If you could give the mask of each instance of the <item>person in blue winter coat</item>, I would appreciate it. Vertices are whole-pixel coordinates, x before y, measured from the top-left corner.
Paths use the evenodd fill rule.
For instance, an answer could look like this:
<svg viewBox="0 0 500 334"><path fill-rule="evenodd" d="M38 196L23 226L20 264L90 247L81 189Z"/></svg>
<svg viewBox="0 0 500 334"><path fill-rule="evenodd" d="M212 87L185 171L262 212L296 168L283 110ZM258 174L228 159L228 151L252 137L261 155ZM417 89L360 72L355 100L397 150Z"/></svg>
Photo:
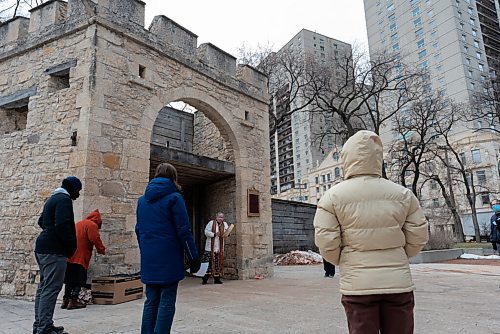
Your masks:
<svg viewBox="0 0 500 334"><path fill-rule="evenodd" d="M180 192L180 187L177 183L177 171L173 165L166 163L162 163L157 167L154 179L150 181L143 196L139 198L137 208L137 222L135 228L140 251L141 271L141 280L146 286L146 300L144 305L141 328L141 334L160 334L170 333L174 315L178 284L184 277L185 273L184 262L184 253L189 257L191 274L198 271L200 267L199 254L195 245L184 200Z"/></svg>
<svg viewBox="0 0 500 334"><path fill-rule="evenodd" d="M490 221L490 241L493 245L493 249L497 251L500 255L500 200L496 199L491 202L491 206L494 213L491 218Z"/></svg>

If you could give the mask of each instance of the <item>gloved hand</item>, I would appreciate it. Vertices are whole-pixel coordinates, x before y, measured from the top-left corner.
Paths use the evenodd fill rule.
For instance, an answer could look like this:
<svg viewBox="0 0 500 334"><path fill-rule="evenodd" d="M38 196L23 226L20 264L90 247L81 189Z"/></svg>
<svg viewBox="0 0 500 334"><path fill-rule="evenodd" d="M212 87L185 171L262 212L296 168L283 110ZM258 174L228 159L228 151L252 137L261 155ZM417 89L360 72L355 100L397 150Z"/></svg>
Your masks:
<svg viewBox="0 0 500 334"><path fill-rule="evenodd" d="M197 272L198 272L201 266L201 262L199 258L195 258L195 259L190 260L190 264L189 266L191 275Z"/></svg>

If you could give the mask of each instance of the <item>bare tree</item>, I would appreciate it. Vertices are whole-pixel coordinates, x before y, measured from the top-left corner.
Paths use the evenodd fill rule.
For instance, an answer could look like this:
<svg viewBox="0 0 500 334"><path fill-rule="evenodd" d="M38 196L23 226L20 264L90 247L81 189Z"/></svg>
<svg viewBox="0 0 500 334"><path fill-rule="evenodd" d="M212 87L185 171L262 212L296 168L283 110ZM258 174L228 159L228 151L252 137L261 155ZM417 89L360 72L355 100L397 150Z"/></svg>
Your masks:
<svg viewBox="0 0 500 334"><path fill-rule="evenodd" d="M490 67L491 71L488 77L483 76L481 87L473 96L471 108L467 111L466 116L469 121L474 121L480 126L476 127L480 130L486 129L500 133L500 74L496 71L500 71L500 58L495 61L493 61Z"/></svg>
<svg viewBox="0 0 500 334"><path fill-rule="evenodd" d="M451 109L446 118L442 119L437 123L433 127L440 139L440 145L435 147L435 156L445 167L448 171L453 183L457 184L461 188L465 190L466 201L471 211L472 221L474 229L476 242L481 242L481 232L478 222L476 204L478 194L485 192L490 192L490 190L484 182L479 182L476 184L474 179L473 170L461 156L460 144L454 140L452 128L459 123L464 121L463 115L465 114L463 110L466 106L457 104L452 104Z"/></svg>
<svg viewBox="0 0 500 334"><path fill-rule="evenodd" d="M436 131L435 126L441 122L450 123L448 116L450 109L450 102L442 96L441 92L430 92L419 97L394 117L394 129L398 137L394 142L389 151L389 169L392 175L396 175L400 184L406 187L410 186L411 190L418 198L422 198L422 189L427 182L438 185L447 207L453 218L455 236L456 240L463 241L464 237L460 216L457 208L450 173L443 175L443 171L450 171L436 157L437 149L441 144L440 131Z"/></svg>
<svg viewBox="0 0 500 334"><path fill-rule="evenodd" d="M268 76L268 90L271 97L270 106L270 113L271 135L285 122L289 121L292 113L299 111L304 111L313 104L318 91L308 94L311 90L308 87L313 86L317 77L319 68L315 64L315 59L292 46L286 46L277 52L272 52L269 45L261 47L259 45L256 50L251 50L242 45L238 51L240 62L245 64L254 65L258 63L257 69L261 71Z"/></svg>
<svg viewBox="0 0 500 334"><path fill-rule="evenodd" d="M316 84L312 89L319 89L316 100L317 111L324 114L326 119L334 120L333 124L328 124L328 129L324 129L323 135L332 135L346 139L360 129L369 129L379 134L382 127L388 123L401 110L408 106L421 95L425 73L420 69L416 69L401 62L400 56L386 53L381 53L374 55L368 60L365 53L355 50L351 53L340 55L335 67L324 68L319 72L321 76Z"/></svg>
<svg viewBox="0 0 500 334"><path fill-rule="evenodd" d="M6 21L13 18L17 16L29 16L29 10L43 4L47 0L0 0L0 21Z"/></svg>

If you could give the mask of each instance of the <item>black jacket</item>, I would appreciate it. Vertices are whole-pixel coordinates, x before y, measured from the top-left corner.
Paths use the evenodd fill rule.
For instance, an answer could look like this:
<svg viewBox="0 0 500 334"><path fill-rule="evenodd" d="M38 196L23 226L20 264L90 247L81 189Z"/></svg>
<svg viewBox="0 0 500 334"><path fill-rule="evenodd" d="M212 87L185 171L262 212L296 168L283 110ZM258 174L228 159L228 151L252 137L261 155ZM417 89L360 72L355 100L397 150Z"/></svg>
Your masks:
<svg viewBox="0 0 500 334"><path fill-rule="evenodd" d="M56 191L46 202L44 206L43 211L39 219L38 223L43 230L38 237L36 241L35 252L41 254L54 254L63 255L70 258L76 250L77 244L73 209L71 198L66 193Z"/></svg>

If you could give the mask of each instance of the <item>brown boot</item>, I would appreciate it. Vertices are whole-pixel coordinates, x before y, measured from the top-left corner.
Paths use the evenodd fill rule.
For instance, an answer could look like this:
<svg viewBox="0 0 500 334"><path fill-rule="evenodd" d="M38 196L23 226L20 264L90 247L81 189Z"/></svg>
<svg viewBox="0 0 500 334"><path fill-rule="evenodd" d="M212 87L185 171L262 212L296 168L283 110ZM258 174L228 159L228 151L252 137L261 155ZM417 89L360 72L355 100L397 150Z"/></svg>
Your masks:
<svg viewBox="0 0 500 334"><path fill-rule="evenodd" d="M85 304L78 302L79 301L75 299L71 299L70 298L69 303L67 307L67 310L77 309L86 308L86 304Z"/></svg>
<svg viewBox="0 0 500 334"><path fill-rule="evenodd" d="M61 309L67 309L69 302L69 298L67 297L63 297L63 301L61 305Z"/></svg>

